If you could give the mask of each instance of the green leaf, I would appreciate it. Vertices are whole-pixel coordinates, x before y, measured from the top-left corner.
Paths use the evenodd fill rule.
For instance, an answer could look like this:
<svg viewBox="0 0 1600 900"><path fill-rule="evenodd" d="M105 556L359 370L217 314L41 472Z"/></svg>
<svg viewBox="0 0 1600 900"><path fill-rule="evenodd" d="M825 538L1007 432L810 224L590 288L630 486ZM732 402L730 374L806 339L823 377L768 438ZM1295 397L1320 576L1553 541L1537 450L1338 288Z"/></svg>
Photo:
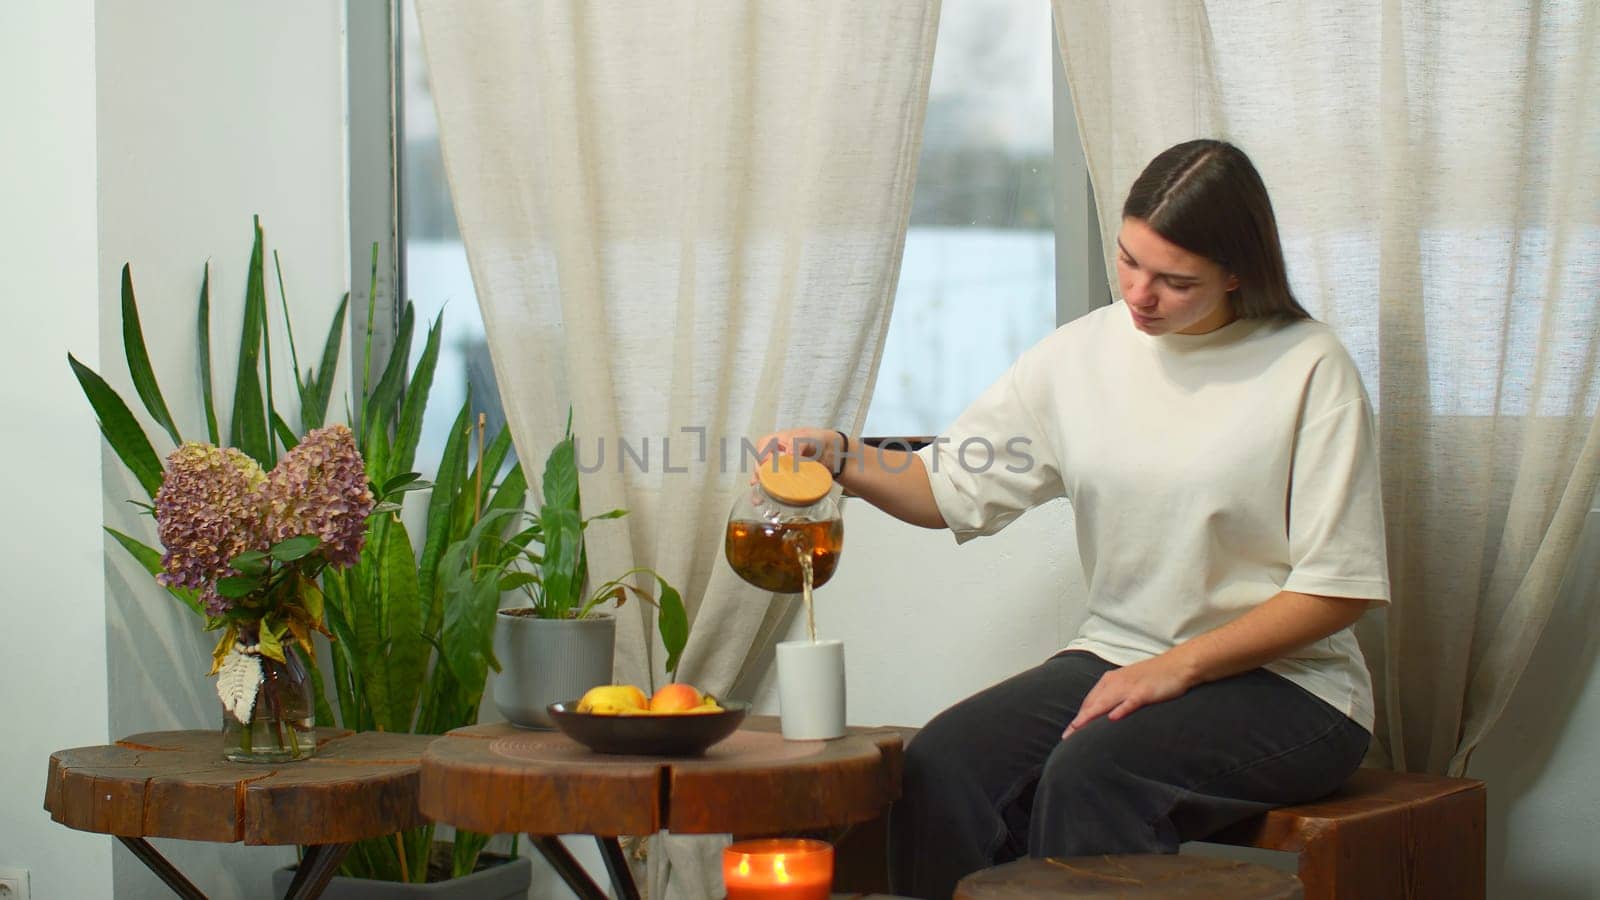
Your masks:
<svg viewBox="0 0 1600 900"><path fill-rule="evenodd" d="M365 690L365 697L374 727L387 725L391 720L390 701L383 657L385 639L381 606L381 576L385 546L393 523L386 519L373 520L365 547L349 581L350 592L345 610L355 638L356 654Z"/></svg>
<svg viewBox="0 0 1600 900"><path fill-rule="evenodd" d="M361 673L354 634L343 611L348 603L348 583L355 576L351 571L340 573L327 573L323 579L325 620L334 637L331 644L341 723L346 728L359 731L369 729L370 716L364 707L365 687L361 680Z"/></svg>
<svg viewBox="0 0 1600 900"><path fill-rule="evenodd" d="M301 426L308 431L323 426L336 372L343 335L344 322L350 296L346 292L340 302L327 335L318 371L314 378L308 375L302 395Z"/></svg>
<svg viewBox="0 0 1600 900"><path fill-rule="evenodd" d="M515 534L506 540L508 545L518 551L524 550L528 545L535 541L542 541L542 527L538 519L534 518L532 524L522 531Z"/></svg>
<svg viewBox="0 0 1600 900"><path fill-rule="evenodd" d="M426 406L440 350L442 319L442 311L429 328L423 352L404 391L404 400L396 428L395 443L391 466L396 471L405 471L413 466L422 428Z"/></svg>
<svg viewBox="0 0 1600 900"><path fill-rule="evenodd" d="M279 441L283 446L285 451L293 449L300 442L292 430L277 411L273 410L271 415L274 431Z"/></svg>
<svg viewBox="0 0 1600 900"><path fill-rule="evenodd" d="M370 397L370 375L372 354L371 349L375 326L376 295L379 254L379 243L374 240L371 251L369 289L367 299L367 317L363 355L363 364L359 398L364 402Z"/></svg>
<svg viewBox="0 0 1600 900"><path fill-rule="evenodd" d="M150 497L154 498L164 479L163 467L148 438L121 397L98 374L68 354L69 363L81 387L98 417L101 432L116 454L134 475Z"/></svg>
<svg viewBox="0 0 1600 900"><path fill-rule="evenodd" d="M126 534L108 527L104 529L148 572L153 576L162 574L161 553ZM168 586L166 591L182 602L198 615L205 616L205 612L198 598L198 593L192 589Z"/></svg>
<svg viewBox="0 0 1600 900"><path fill-rule="evenodd" d="M608 520L620 518L627 515L627 510L623 509L615 509L605 513L587 518L583 521L585 526L592 522L603 520Z"/></svg>
<svg viewBox="0 0 1600 900"><path fill-rule="evenodd" d="M466 565L460 565L446 590L443 632L444 660L456 679L467 702L474 705L481 697L493 656L492 649L493 632L500 594L497 579L491 576L475 580ZM448 554L459 564L464 563L468 555L467 540L455 543Z"/></svg>
<svg viewBox="0 0 1600 900"><path fill-rule="evenodd" d="M471 874L476 870L478 858L490 839L489 835L457 829L452 849L452 878L461 878Z"/></svg>
<svg viewBox="0 0 1600 900"><path fill-rule="evenodd" d="M419 472L404 472L388 479L375 493L378 497L387 497L396 493L402 493L425 489L431 486L430 482L422 480Z"/></svg>
<svg viewBox="0 0 1600 900"><path fill-rule="evenodd" d="M131 279L131 267L125 263L121 275L121 311L124 349L130 375L139 397L154 420L165 429L175 444L181 444L183 441L161 394L147 351Z"/></svg>
<svg viewBox="0 0 1600 900"><path fill-rule="evenodd" d="M407 303L402 314L400 326L386 365L369 397L364 398L361 437L364 457L368 447L375 443L374 438L381 434L385 441L389 440L389 427L395 414L404 380L405 367L408 361L415 323L415 313L412 305ZM369 474L388 474L372 472L369 459Z"/></svg>
<svg viewBox="0 0 1600 900"><path fill-rule="evenodd" d="M387 724L391 731L410 731L428 661L429 649L422 637L424 613L420 597L415 556L406 529L396 520L390 526L383 558L381 604L389 650L384 659L389 685L390 720Z"/></svg>
<svg viewBox="0 0 1600 900"><path fill-rule="evenodd" d="M285 652L282 641L284 630L281 625L274 626L264 619L259 630L257 646L261 655L281 663L286 663Z"/></svg>
<svg viewBox="0 0 1600 900"><path fill-rule="evenodd" d="M217 581L216 590L220 596L231 599L239 599L245 597L258 590L263 586L261 579L256 577L242 576L230 576L221 578Z"/></svg>
<svg viewBox="0 0 1600 900"><path fill-rule="evenodd" d="M484 450L480 464L475 464L469 477L469 482L476 487L481 484L482 493L478 499L480 504L487 504L494 481L505 459L512 449L512 442L508 427L503 427L488 443Z"/></svg>
<svg viewBox="0 0 1600 900"><path fill-rule="evenodd" d="M511 572L499 577L499 591L504 592L515 590L527 585L539 583L539 577L536 573L524 572Z"/></svg>
<svg viewBox="0 0 1600 900"><path fill-rule="evenodd" d="M259 313L261 317L262 357L265 373L263 381L265 392L265 409L268 430L267 449L269 461L268 469L276 465L277 453L273 421L279 418L275 405L272 371L272 356L270 348L270 323L268 313L269 305L266 301L265 278L263 271L261 290L262 301L259 306Z"/></svg>
<svg viewBox="0 0 1600 900"><path fill-rule="evenodd" d="M527 487L521 464L517 463L507 475L493 495L484 506L485 511L492 511L502 509L510 509L521 510L525 507Z"/></svg>
<svg viewBox="0 0 1600 900"><path fill-rule="evenodd" d="M369 439L360 451L364 461L367 474L372 477L383 478L388 475L391 442L387 429L378 428L369 432Z"/></svg>
<svg viewBox="0 0 1600 900"><path fill-rule="evenodd" d="M262 341L261 326L265 301L263 266L263 237L258 217L254 226L254 241L250 260L233 407L229 443L249 455L265 468L271 468L266 411L263 401L259 369Z"/></svg>
<svg viewBox="0 0 1600 900"><path fill-rule="evenodd" d="M552 448L546 463L542 481L544 506L575 511L579 511L579 495L578 472L575 460L575 448L573 439L568 437Z"/></svg>
<svg viewBox="0 0 1600 900"><path fill-rule="evenodd" d="M302 605L313 624L320 625L324 623L326 601L323 593L318 587L315 581L302 574L299 578L299 589Z"/></svg>
<svg viewBox="0 0 1600 900"><path fill-rule="evenodd" d="M541 615L551 618L564 618L581 603L582 582L579 576L579 563L582 546L581 522L575 510L545 505L540 515L544 538L541 580L545 593L546 609Z"/></svg>
<svg viewBox="0 0 1600 900"><path fill-rule="evenodd" d="M269 567L266 552L256 550L243 552L230 561L229 565L243 575L250 576L257 576L265 574Z"/></svg>
<svg viewBox="0 0 1600 900"><path fill-rule="evenodd" d="M442 591L437 571L450 540L450 524L466 470L467 435L471 396L465 399L448 435L433 491L430 497L423 550L419 564L419 584L423 600L429 607L426 633L437 633L441 620Z"/></svg>
<svg viewBox="0 0 1600 900"><path fill-rule="evenodd" d="M202 397L209 441L212 445L221 445L213 397L209 323L210 313L209 284L209 262L205 266L198 307L198 356Z"/></svg>
<svg viewBox="0 0 1600 900"><path fill-rule="evenodd" d="M661 595L657 598L658 612L658 629L668 656L663 669L675 678L678 664L687 642L689 626L686 611L678 591L670 585L660 575L655 575Z"/></svg>
<svg viewBox="0 0 1600 900"><path fill-rule="evenodd" d="M283 312L286 334L290 345L292 371L296 384L297 390L303 394L303 384L300 379L300 371L297 351L287 299L280 258L276 249L273 254L275 270L279 284L281 307Z"/></svg>
<svg viewBox="0 0 1600 900"><path fill-rule="evenodd" d="M303 534L285 540L272 545L268 551L272 558L281 562L289 562L303 558L315 550L321 543L319 536L311 534Z"/></svg>

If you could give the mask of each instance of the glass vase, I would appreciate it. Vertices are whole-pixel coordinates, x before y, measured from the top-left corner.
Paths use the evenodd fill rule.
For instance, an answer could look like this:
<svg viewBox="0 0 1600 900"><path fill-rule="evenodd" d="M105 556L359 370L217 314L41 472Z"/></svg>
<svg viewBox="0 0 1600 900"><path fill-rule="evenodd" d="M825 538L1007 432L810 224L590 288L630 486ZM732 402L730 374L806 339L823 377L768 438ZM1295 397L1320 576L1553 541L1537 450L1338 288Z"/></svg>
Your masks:
<svg viewBox="0 0 1600 900"><path fill-rule="evenodd" d="M242 722L225 708L223 712L224 757L230 761L252 763L279 763L309 758L316 751L316 738L312 684L308 671L295 652L286 652L286 664L260 655L261 675L248 723Z"/></svg>

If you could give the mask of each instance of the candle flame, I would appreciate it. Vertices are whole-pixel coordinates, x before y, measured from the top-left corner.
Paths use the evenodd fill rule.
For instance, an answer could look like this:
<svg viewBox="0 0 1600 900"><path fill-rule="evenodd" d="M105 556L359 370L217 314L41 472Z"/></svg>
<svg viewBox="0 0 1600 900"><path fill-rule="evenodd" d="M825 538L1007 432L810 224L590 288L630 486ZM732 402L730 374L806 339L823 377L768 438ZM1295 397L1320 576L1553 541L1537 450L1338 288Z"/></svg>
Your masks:
<svg viewBox="0 0 1600 900"><path fill-rule="evenodd" d="M745 877L749 876L751 870L750 865L749 856L741 857L737 871L740 876Z"/></svg>
<svg viewBox="0 0 1600 900"><path fill-rule="evenodd" d="M778 854L774 861L774 874L777 881L781 884L790 882L790 876L786 869L785 854Z"/></svg>

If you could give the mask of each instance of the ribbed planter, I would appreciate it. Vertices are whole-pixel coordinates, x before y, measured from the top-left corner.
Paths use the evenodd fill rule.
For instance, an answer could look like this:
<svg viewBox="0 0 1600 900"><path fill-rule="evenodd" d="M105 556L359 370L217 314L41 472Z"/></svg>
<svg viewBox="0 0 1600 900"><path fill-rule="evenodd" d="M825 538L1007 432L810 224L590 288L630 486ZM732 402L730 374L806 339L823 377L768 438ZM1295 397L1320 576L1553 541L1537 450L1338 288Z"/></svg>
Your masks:
<svg viewBox="0 0 1600 900"><path fill-rule="evenodd" d="M510 722L524 728L553 729L546 708L549 704L577 699L592 687L610 683L612 676L616 620L607 615L594 614L582 619L543 619L517 613L521 610L511 609L498 613L494 641L495 654L502 667L493 684L493 698L498 711Z"/></svg>
<svg viewBox="0 0 1600 900"><path fill-rule="evenodd" d="M488 865L464 877L421 884L402 883L336 876L320 896L326 900L448 900L525 900L532 880L531 860L527 858L514 859L486 854L483 858L489 861ZM273 897L284 898L295 874L293 867L284 867L273 872Z"/></svg>

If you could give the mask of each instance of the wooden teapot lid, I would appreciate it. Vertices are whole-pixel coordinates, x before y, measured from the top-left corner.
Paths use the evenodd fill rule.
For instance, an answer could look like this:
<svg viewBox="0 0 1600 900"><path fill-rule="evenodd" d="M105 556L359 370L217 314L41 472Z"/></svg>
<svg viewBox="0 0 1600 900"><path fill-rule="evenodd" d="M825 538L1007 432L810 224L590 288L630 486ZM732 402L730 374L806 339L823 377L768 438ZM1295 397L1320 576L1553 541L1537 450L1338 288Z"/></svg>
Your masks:
<svg viewBox="0 0 1600 900"><path fill-rule="evenodd" d="M758 465L757 476L761 487L770 495L781 502L793 505L805 506L816 502L829 493L834 483L831 474L825 466L815 460L797 457L791 454L775 454Z"/></svg>

